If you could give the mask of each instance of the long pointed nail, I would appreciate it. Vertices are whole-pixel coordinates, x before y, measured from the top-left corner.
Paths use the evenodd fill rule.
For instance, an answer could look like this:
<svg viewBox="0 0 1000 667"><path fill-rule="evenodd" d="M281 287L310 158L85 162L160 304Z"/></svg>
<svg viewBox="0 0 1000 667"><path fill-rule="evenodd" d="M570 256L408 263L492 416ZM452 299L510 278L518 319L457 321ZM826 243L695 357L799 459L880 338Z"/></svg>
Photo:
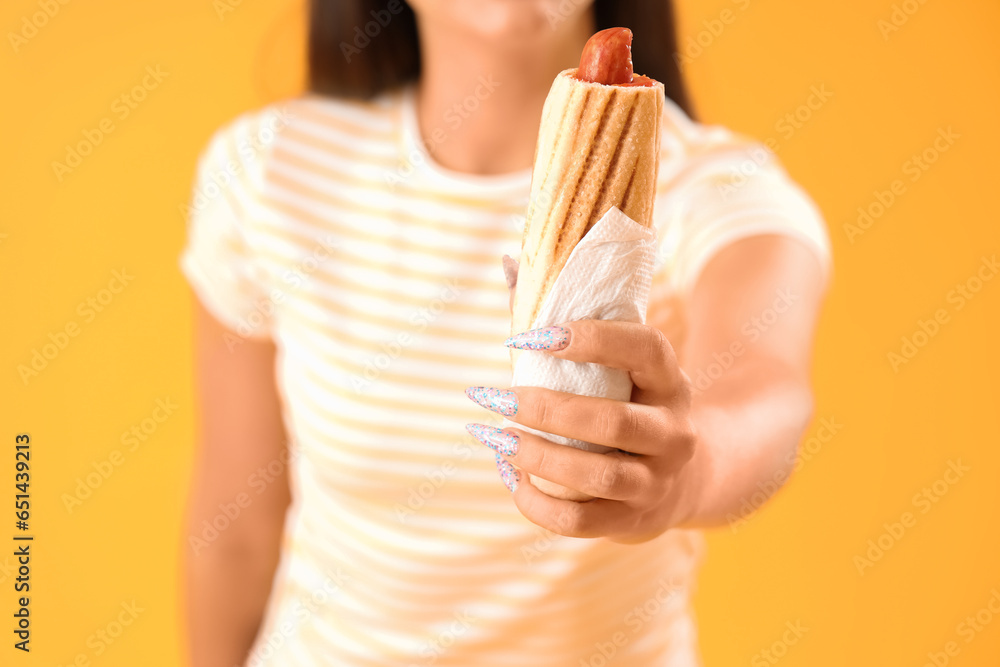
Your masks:
<svg viewBox="0 0 1000 667"><path fill-rule="evenodd" d="M502 480L508 490L512 493L516 491L520 480L520 474L514 466L509 462L505 460L498 454L495 456L497 468L500 474Z"/></svg>
<svg viewBox="0 0 1000 667"><path fill-rule="evenodd" d="M466 425L467 431L483 444L498 453L508 456L513 456L517 454L519 443L519 438L516 434L508 432L498 428L482 424L471 423Z"/></svg>
<svg viewBox="0 0 1000 667"><path fill-rule="evenodd" d="M506 347L522 350L540 350L555 351L564 349L569 345L570 337L570 331L566 328L558 326L554 326L532 330L518 334L507 339L504 343Z"/></svg>
<svg viewBox="0 0 1000 667"><path fill-rule="evenodd" d="M518 407L517 395L513 391L484 387L470 387L466 389L466 395L472 400L484 408L508 417L512 417L516 415Z"/></svg>

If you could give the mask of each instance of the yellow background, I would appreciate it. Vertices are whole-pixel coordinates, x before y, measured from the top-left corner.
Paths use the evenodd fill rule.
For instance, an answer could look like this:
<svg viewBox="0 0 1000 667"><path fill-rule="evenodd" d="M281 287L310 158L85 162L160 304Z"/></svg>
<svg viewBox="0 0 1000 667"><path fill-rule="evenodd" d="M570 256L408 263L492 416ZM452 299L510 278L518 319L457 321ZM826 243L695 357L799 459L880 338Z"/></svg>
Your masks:
<svg viewBox="0 0 1000 667"><path fill-rule="evenodd" d="M989 0L907 2L914 15L885 38L877 22L891 20L893 2L802 3L791 0L689 0L681 3L681 35L708 44L686 67L701 119L778 142L779 156L825 211L835 251L835 276L820 326L815 367L816 414L841 424L772 503L742 525L713 532L696 603L707 666L766 664L759 652L781 640L787 621L809 628L779 661L784 665L920 665L951 640L962 649L949 665L996 665L1000 660L1000 616L966 643L955 626L985 606L1000 583L1000 425L998 410L1000 280L990 281L960 310L946 300L950 289L974 275L982 259L1000 251L997 151L1000 110L1000 6ZM302 5L278 0L235 0L221 18L212 0L146 3L117 0L70 1L15 53L7 35L39 8L35 0L6 0L0 8L3 160L0 164L0 305L5 315L0 379L1 505L11 503L14 435L29 432L33 442L33 650L29 658L11 648L13 594L7 545L0 552L0 664L64 665L82 653L98 666L181 665L177 561L193 431L189 294L175 266L186 230L179 206L187 201L196 156L215 127L242 111L296 93L303 79ZM50 165L106 117L116 129L60 183ZM886 357L940 307L951 317L909 363L894 371ZM850 242L844 228L897 178L907 189L865 233ZM125 459L81 505L68 512L61 498L117 448ZM862 576L853 560L906 510L917 520ZM16 370L71 321L81 330L26 386ZM939 129L951 127L960 138L914 183L902 172L908 158L932 146ZM112 111L113 100L140 82L148 65L170 74L122 121ZM133 599L144 611L100 657L87 641ZM971 469L924 515L912 500L959 459ZM134 452L122 446L121 434L152 416L158 397L179 406ZM90 322L76 309L123 269L135 278ZM833 93L790 138L776 124L808 100L813 85ZM3 545L12 544L12 507L0 532ZM727 24L712 24L728 8Z"/></svg>

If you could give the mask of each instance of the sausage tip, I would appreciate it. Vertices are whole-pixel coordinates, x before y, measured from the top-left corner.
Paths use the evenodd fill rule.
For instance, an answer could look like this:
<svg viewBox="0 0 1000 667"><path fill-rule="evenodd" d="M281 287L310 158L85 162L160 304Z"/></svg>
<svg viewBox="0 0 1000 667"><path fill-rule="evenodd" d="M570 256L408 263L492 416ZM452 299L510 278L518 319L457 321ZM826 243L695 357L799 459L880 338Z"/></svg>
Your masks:
<svg viewBox="0 0 1000 667"><path fill-rule="evenodd" d="M627 84L633 82L633 67L631 54L632 32L629 28L617 27L603 30L596 33L589 39L583 50L576 78L586 81L610 85Z"/></svg>

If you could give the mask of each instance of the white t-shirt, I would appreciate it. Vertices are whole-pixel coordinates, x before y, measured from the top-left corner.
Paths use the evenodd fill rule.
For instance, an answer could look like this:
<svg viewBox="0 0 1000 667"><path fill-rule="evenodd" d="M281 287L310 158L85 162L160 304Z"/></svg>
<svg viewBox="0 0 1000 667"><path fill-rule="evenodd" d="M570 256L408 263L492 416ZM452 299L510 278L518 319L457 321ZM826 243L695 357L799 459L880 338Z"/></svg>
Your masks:
<svg viewBox="0 0 1000 667"><path fill-rule="evenodd" d="M468 385L509 386L508 298L499 257L518 255L531 171L488 177L455 173L436 165L419 138L411 90L403 90L366 103L307 96L243 115L215 134L200 161L181 267L203 304L235 333L228 338L234 347L247 338L273 340L279 349L276 371L293 456L289 465L294 497L266 620L248 665L279 665L539 667L618 664L640 667L698 665L690 596L704 543L698 531L673 530L646 544L623 546L600 539L573 539L550 534L521 517L498 477L492 453L465 433L466 422L499 423L499 418L470 403L463 391ZM720 128L695 124L667 100L655 216L660 245L649 319L673 336L684 336L679 312L701 269L717 250L741 237L774 233L795 236L814 249L824 268L830 264L829 242L819 211L760 145ZM447 142L450 119L427 142Z"/></svg>

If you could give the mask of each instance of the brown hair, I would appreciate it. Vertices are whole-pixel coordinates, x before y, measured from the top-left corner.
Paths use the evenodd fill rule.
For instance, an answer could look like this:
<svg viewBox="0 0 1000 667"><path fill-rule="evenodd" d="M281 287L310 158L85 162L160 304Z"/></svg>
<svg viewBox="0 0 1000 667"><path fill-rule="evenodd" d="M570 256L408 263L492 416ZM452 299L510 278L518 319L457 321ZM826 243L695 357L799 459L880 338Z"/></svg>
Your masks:
<svg viewBox="0 0 1000 667"><path fill-rule="evenodd" d="M384 91L416 80L420 72L419 40L414 12L404 0L310 0L308 59L309 69L309 89L315 93L340 97L369 99ZM594 0L595 26L597 30L619 26L628 26L635 35L633 58L635 71L663 82L667 96L691 117L693 112L675 55L677 51L673 6L671 0Z"/></svg>

